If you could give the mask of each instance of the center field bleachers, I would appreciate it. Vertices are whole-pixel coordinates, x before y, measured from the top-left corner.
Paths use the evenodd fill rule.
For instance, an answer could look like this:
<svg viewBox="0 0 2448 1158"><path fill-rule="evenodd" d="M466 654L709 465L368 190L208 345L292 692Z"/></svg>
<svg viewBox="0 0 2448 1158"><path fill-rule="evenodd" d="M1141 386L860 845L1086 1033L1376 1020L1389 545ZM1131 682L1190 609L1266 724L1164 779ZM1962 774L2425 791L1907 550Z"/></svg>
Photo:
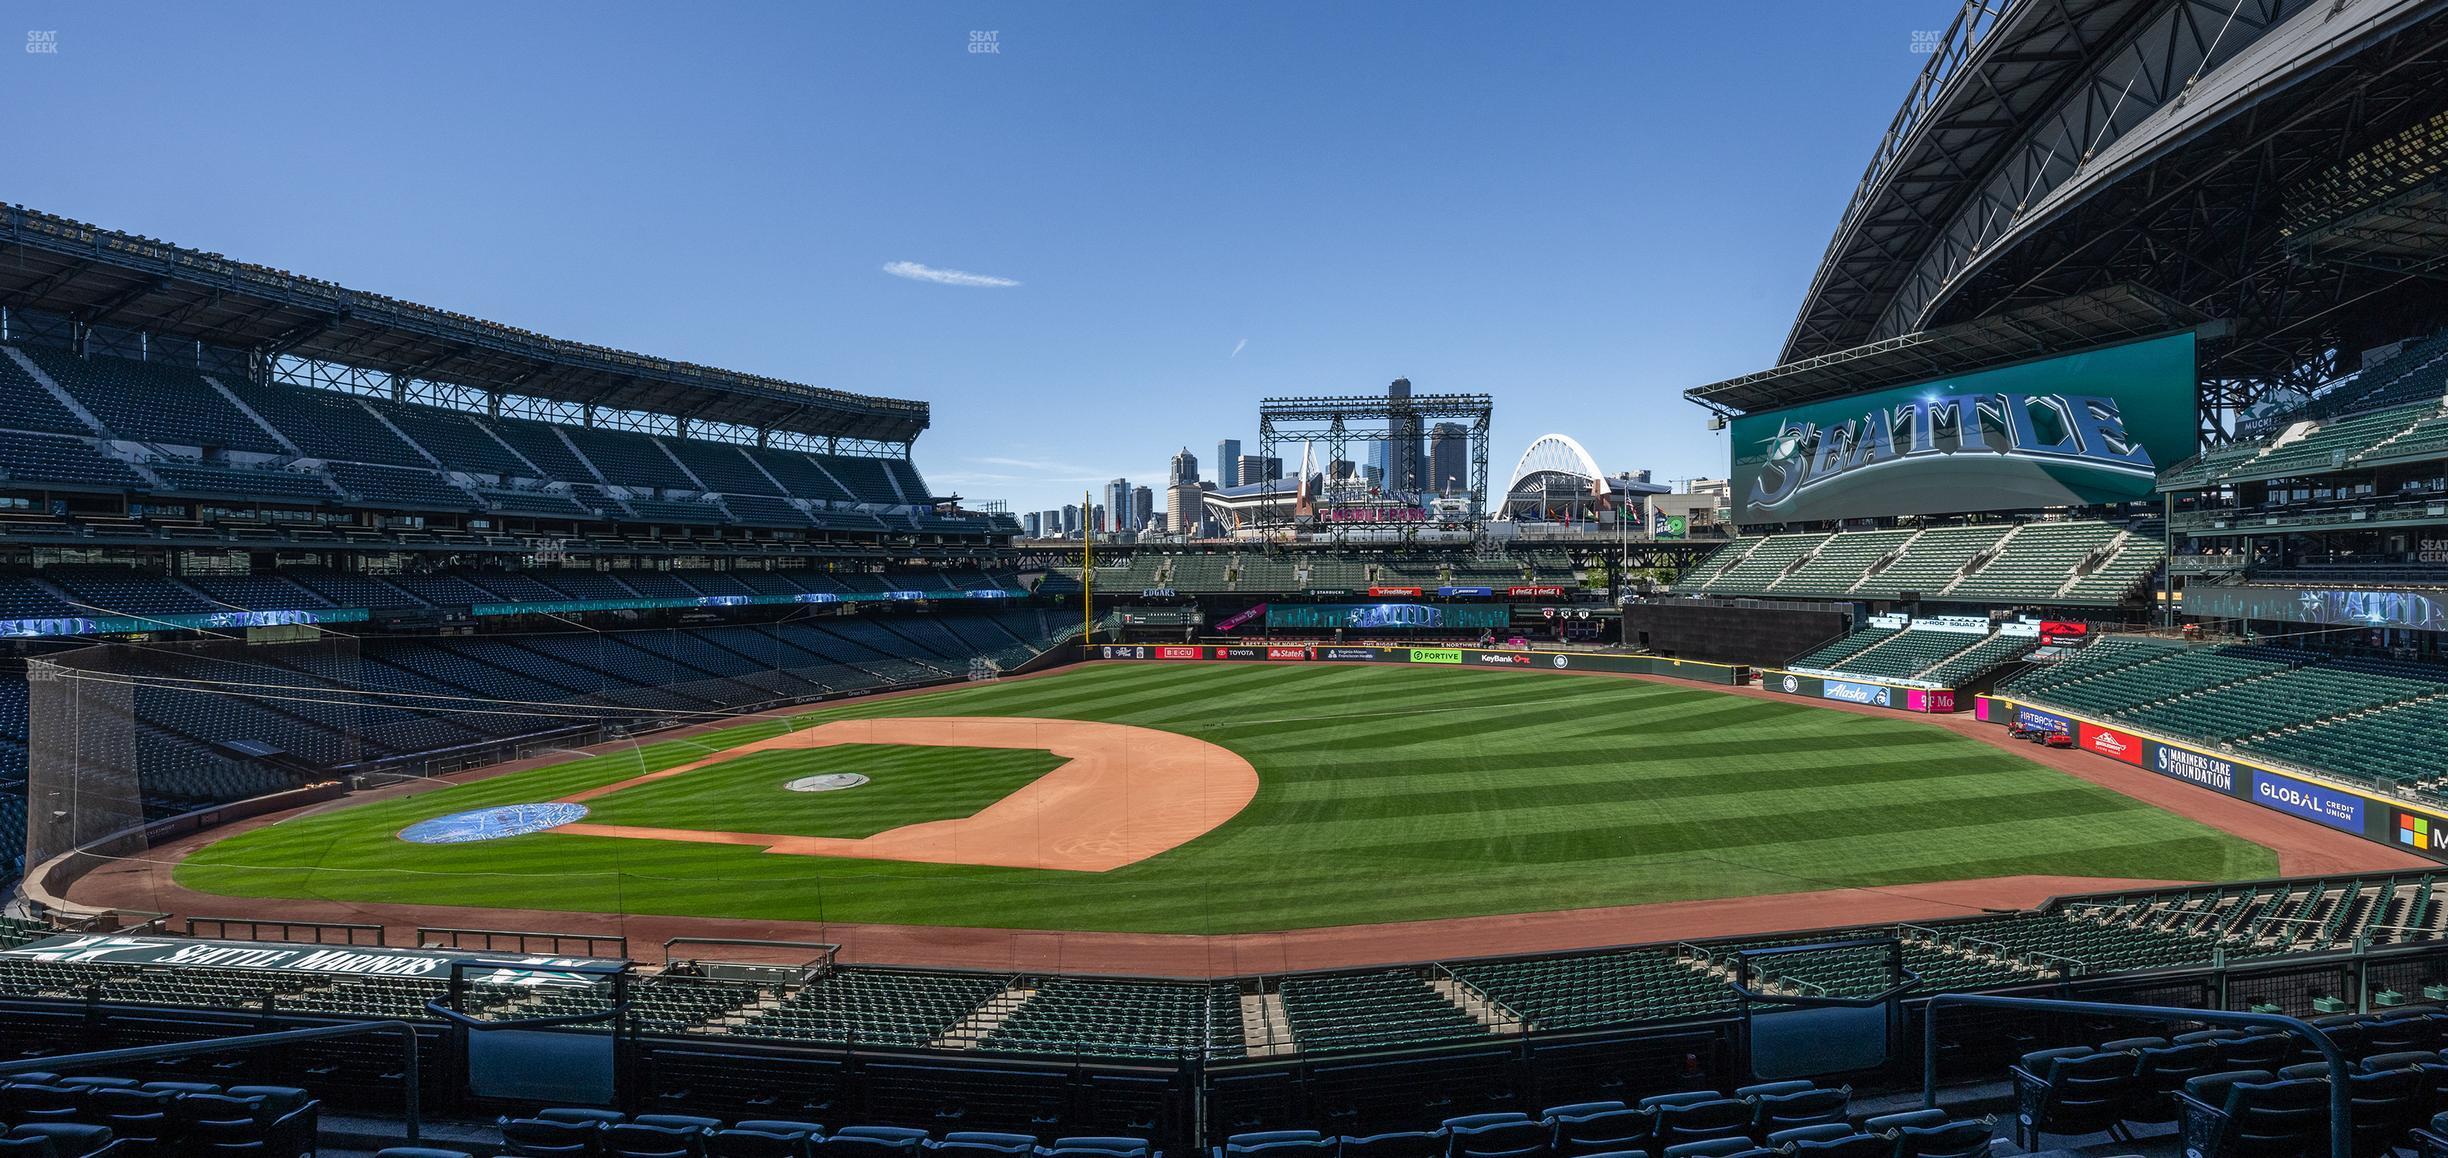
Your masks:
<svg viewBox="0 0 2448 1158"><path fill-rule="evenodd" d="M1675 594L1891 599L1915 592L1924 600L2026 605L2116 605L2133 597L2163 561L2164 543L2099 521L2046 522L1791 534L1738 538L1718 550L1673 585Z"/></svg>
<svg viewBox="0 0 2448 1158"><path fill-rule="evenodd" d="M2037 634L1956 632L1872 625L1850 633L1790 661L1788 667L1847 675L1912 681L1950 688L1961 687L2000 666L2018 659L2038 646Z"/></svg>

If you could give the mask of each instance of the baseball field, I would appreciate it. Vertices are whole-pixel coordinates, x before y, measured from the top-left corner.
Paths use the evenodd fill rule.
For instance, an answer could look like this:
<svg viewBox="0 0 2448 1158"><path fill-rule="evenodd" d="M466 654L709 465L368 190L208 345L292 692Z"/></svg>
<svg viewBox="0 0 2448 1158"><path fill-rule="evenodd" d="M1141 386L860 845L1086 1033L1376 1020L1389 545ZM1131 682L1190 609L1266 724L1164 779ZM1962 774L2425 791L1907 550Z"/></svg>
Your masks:
<svg viewBox="0 0 2448 1158"><path fill-rule="evenodd" d="M1316 664L1179 665L1104 663L1046 676L843 705L292 817L206 844L176 868L180 886L226 896L795 920L1158 933L1234 933L2030 875L2209 881L2274 875L2271 850L1983 744L1918 723L1653 681L1572 675ZM415 843L400 834L420 822L493 808L557 803L584 807L583 820L545 831L458 843Z"/></svg>

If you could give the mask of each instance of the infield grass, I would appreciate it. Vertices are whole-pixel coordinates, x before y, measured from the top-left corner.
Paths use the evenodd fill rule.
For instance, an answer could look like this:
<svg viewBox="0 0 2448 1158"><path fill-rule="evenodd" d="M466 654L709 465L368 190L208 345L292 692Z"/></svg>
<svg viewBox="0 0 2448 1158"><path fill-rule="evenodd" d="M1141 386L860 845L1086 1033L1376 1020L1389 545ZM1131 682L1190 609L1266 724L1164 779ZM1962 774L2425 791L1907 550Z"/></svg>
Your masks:
<svg viewBox="0 0 2448 1158"><path fill-rule="evenodd" d="M1256 800L1219 830L1150 860L1102 874L794 856L724 845L539 834L480 844L412 845L393 834L420 819L487 805L545 801L779 733L770 721L405 797L292 818L202 848L176 870L181 885L226 895L788 919L1182 933L1224 933L2034 874L2214 881L2275 876L2276 855L2258 845L1922 723L1730 695L1702 687L1578 675L1352 666L1106 664L1061 674L809 711L795 725L873 716L969 715L1074 718L1161 728L1205 739L1244 755L1262 776ZM909 821L965 815L1053 765L988 750L872 746L756 755L599 798L592 821L856 837ZM883 792L881 780L790 816L778 784L794 776L880 767L925 775Z"/></svg>

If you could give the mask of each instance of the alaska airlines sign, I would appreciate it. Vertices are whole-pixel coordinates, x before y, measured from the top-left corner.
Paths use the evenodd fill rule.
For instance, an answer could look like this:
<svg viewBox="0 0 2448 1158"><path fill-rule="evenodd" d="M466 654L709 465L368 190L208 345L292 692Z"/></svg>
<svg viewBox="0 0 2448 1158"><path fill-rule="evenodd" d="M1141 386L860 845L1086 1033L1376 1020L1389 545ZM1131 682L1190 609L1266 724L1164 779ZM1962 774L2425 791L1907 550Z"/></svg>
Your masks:
<svg viewBox="0 0 2448 1158"><path fill-rule="evenodd" d="M1741 523L1792 522L1878 515L2002 510L2134 500L2150 496L2157 471L2192 453L2195 445L2193 339L2186 334L1975 373L1959 378L1736 419L1734 472Z"/></svg>

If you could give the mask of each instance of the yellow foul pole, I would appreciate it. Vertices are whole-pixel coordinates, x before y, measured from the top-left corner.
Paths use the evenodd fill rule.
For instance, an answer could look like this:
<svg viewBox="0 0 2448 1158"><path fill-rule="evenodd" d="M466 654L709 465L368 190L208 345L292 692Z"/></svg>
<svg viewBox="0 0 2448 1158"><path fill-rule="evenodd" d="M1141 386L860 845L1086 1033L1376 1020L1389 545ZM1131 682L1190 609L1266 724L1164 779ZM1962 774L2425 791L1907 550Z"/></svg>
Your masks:
<svg viewBox="0 0 2448 1158"><path fill-rule="evenodd" d="M1090 513L1092 508L1090 492L1084 491L1081 523L1083 534L1082 550L1083 610L1083 649L1093 642L1093 528Z"/></svg>

